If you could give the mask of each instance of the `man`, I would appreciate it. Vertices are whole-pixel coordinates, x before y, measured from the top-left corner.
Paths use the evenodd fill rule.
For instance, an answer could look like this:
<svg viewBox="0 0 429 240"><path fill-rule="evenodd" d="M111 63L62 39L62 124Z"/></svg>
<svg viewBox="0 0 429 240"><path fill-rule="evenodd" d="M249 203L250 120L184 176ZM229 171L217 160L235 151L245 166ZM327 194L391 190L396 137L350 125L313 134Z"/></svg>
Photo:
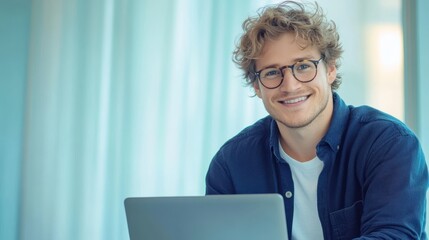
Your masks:
<svg viewBox="0 0 429 240"><path fill-rule="evenodd" d="M244 72L245 79L262 101L269 115L248 127L224 144L212 160L206 178L206 194L217 194L280 193L284 199L289 239L426 239L425 226L426 193L428 185L428 174L423 152L415 135L400 121L382 112L366 106L360 107L347 106L335 91L341 83L341 77L337 72L342 50L335 24L326 20L324 13L316 3L309 11L306 4L289 1L264 8L258 16L246 20L243 24L244 32L234 53L234 60Z"/></svg>

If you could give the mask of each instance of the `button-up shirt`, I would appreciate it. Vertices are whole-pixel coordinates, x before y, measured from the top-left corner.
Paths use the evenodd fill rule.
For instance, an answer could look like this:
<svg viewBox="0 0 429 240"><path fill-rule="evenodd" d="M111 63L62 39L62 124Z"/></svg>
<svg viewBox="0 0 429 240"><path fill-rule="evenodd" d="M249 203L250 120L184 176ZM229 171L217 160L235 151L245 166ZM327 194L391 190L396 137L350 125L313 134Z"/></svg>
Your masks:
<svg viewBox="0 0 429 240"><path fill-rule="evenodd" d="M323 161L324 166L318 180L317 195L318 211L325 239L425 239L426 193L428 186L428 173L424 155L416 135L400 121L387 114L367 106L354 107L346 105L337 93L333 93L334 110L328 131L316 146L316 155ZM279 155L279 130L276 122L272 117L267 116L242 131L224 144L213 158L206 176L206 194L235 194L278 193L283 195L289 239L293 235L292 230L294 202L294 186L289 165Z"/></svg>

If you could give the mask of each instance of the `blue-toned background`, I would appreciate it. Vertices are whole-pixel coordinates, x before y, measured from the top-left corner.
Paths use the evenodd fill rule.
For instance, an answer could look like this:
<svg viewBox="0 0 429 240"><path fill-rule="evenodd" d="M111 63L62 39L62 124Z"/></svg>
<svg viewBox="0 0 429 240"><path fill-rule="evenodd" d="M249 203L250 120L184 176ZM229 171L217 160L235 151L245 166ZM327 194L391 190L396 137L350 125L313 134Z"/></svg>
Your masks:
<svg viewBox="0 0 429 240"><path fill-rule="evenodd" d="M251 97L253 92L243 84L241 73L231 61L234 44L238 38L243 20L265 4L280 1L244 0L156 0L0 0L0 239L128 239L123 200L130 196L204 195L204 176L211 158L221 145L240 130L266 114L260 99ZM339 92L348 103L356 105L367 104L375 106L407 122L419 136L428 155L429 133L429 114L425 105L429 103L428 90L428 79L423 79L429 64L429 48L422 43L429 42L428 32L422 25L429 20L424 14L429 8L427 1L417 0L417 7L398 0L344 1L320 0L320 4L338 25L345 50L341 70L345 80ZM414 53L408 47L403 32L415 34ZM415 25L403 14L405 8L414 9ZM409 69L403 67L410 63L416 63L410 68L415 77L408 78Z"/></svg>

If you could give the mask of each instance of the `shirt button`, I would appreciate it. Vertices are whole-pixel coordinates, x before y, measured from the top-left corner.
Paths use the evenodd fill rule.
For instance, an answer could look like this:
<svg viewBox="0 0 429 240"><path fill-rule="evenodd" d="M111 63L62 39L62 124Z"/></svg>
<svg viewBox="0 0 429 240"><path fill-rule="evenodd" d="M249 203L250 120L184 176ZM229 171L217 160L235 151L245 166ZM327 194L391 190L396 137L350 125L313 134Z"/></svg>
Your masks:
<svg viewBox="0 0 429 240"><path fill-rule="evenodd" d="M287 191L285 194L286 199L287 198L291 198L293 195L291 191Z"/></svg>

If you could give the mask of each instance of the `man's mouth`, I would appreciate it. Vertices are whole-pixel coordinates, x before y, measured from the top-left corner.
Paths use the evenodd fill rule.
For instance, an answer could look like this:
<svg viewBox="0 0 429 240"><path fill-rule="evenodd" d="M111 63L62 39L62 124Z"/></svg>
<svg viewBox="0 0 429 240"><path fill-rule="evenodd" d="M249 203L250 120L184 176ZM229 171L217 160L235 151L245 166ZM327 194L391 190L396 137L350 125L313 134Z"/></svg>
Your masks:
<svg viewBox="0 0 429 240"><path fill-rule="evenodd" d="M308 96L304 96L292 99L281 101L280 102L284 104L293 104L304 101L308 99L309 95Z"/></svg>

